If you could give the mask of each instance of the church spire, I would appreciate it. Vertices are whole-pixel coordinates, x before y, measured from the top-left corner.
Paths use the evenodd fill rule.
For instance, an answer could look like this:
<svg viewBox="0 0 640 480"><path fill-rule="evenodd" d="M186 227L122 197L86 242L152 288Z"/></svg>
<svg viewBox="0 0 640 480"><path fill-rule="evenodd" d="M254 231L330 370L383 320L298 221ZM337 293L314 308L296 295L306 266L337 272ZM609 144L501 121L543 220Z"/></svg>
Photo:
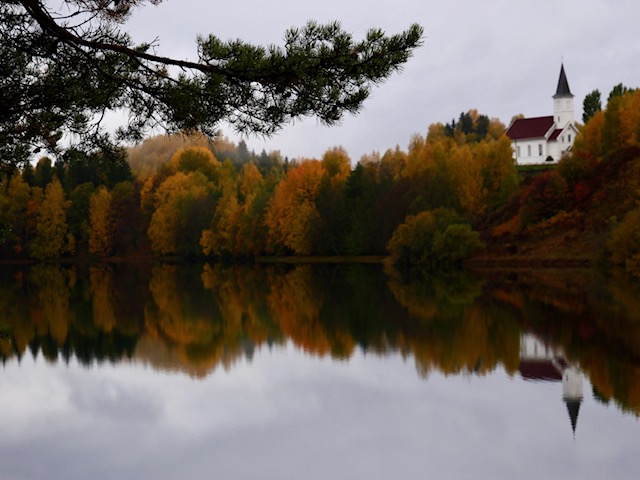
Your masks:
<svg viewBox="0 0 640 480"><path fill-rule="evenodd" d="M565 402L567 407L568 412L574 437L575 435L577 425L578 415L582 399L571 399L565 398Z"/></svg>
<svg viewBox="0 0 640 480"><path fill-rule="evenodd" d="M583 396L582 385L582 375L576 366L568 365L563 372L563 400L565 401L570 420L573 433L575 435L579 411Z"/></svg>
<svg viewBox="0 0 640 480"><path fill-rule="evenodd" d="M570 90L563 63L561 65L561 69L557 87L557 91L553 98L566 97L574 97Z"/></svg>

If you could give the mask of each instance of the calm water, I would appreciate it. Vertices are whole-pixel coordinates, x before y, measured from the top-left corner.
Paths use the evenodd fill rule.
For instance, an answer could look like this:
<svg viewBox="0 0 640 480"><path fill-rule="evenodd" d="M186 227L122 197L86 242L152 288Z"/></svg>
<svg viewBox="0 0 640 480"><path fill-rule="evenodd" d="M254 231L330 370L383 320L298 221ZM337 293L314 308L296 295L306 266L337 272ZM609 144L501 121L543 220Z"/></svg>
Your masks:
<svg viewBox="0 0 640 480"><path fill-rule="evenodd" d="M0 353L4 362L0 376L0 479L337 479L442 478L465 479L629 479L638 477L640 462L640 285L620 274L605 278L583 271L544 271L406 278L384 273L379 266L222 267L138 264L80 268L51 265L0 268Z"/></svg>

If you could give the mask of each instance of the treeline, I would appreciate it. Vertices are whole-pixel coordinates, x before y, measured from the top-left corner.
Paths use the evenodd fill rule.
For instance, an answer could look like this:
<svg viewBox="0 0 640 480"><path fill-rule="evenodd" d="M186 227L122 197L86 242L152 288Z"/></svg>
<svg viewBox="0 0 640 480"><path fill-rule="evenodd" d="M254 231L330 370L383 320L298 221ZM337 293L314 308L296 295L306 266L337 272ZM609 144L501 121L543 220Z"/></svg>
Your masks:
<svg viewBox="0 0 640 480"><path fill-rule="evenodd" d="M364 157L354 166L346 151L339 147L328 149L321 158L289 161L276 152L270 154L249 152L244 144L236 146L227 141L198 138L189 142L182 137L157 137L128 152L128 161L124 161L123 152L103 152L87 155L72 151L54 164L44 157L33 170L29 167L2 180L0 195L0 252L5 257L55 258L66 255L114 256L144 254L246 258L261 255L386 255L390 250L398 262L423 263L457 263L480 245L479 235L471 228L476 217L503 205L518 185L510 148L502 123L470 110L450 125L432 124L426 137L415 136L406 152L397 147L382 154L374 153Z"/></svg>
<svg viewBox="0 0 640 480"><path fill-rule="evenodd" d="M118 256L137 255L231 258L250 258L263 255L389 255L395 263L450 268L482 248L486 257L600 260L621 265L640 273L640 145L640 92L618 87L618 93L610 96L605 110L594 108L586 125L582 126L572 151L556 167L540 174L520 178L503 124L471 110L448 124L433 123L425 136L415 135L405 152L400 147L362 157L355 165L342 147L329 148L320 159L287 160L277 152L257 154L223 139L158 136L131 150L86 154L72 150L52 165L47 157L2 180L0 187L0 254L5 258L55 258L66 255Z"/></svg>

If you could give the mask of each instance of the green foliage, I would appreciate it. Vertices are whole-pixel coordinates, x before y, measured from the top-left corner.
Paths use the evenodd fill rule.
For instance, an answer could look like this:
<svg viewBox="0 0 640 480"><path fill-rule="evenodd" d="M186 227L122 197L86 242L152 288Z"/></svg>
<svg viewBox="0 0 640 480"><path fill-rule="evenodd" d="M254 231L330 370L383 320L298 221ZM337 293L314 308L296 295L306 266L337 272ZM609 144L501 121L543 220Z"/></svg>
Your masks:
<svg viewBox="0 0 640 480"><path fill-rule="evenodd" d="M460 114L458 122L452 119L451 123L444 126L444 134L449 137L460 136L462 135L468 143L474 143L486 139L489 131L491 121L488 116L478 114L477 110L471 110L468 112L463 112Z"/></svg>
<svg viewBox="0 0 640 480"><path fill-rule="evenodd" d="M51 159L47 157L43 157L39 159L35 168L33 182L34 180L34 186L37 186L43 189L52 181L53 177L53 171Z"/></svg>
<svg viewBox="0 0 640 480"><path fill-rule="evenodd" d="M436 236L433 243L433 256L437 259L436 263L442 266L451 267L460 266L464 260L465 260L482 247L479 233L471 229L471 225L461 224L448 225L448 227L443 233L437 232Z"/></svg>
<svg viewBox="0 0 640 480"><path fill-rule="evenodd" d="M601 102L601 96L600 91L596 89L590 93L585 96L583 103L583 114L582 119L584 124L588 123L595 113L602 109Z"/></svg>
<svg viewBox="0 0 640 480"><path fill-rule="evenodd" d="M615 85L612 89L609 95L607 100L607 104L608 104L613 100L616 98L624 96L627 93L635 91L635 89L632 89L620 83L620 84Z"/></svg>
<svg viewBox="0 0 640 480"><path fill-rule="evenodd" d="M482 246L478 232L473 231L469 225L464 223L462 219L456 212L449 209L438 209L433 211L423 211L416 215L408 216L403 224L399 225L393 234L387 246L393 263L400 266L425 265L433 269L454 267L459 265L478 249Z"/></svg>
<svg viewBox="0 0 640 480"><path fill-rule="evenodd" d="M76 240L76 248L79 250L83 249L88 245L90 230L90 205L91 197L95 190L93 183L87 182L75 187L69 195L69 207L67 213L68 224L70 232Z"/></svg>

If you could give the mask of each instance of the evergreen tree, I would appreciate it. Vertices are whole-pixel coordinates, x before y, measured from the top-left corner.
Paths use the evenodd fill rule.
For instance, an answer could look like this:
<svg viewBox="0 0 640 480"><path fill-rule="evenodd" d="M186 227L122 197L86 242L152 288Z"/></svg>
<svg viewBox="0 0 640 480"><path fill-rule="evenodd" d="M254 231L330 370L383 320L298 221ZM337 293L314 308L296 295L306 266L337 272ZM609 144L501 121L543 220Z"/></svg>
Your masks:
<svg viewBox="0 0 640 480"><path fill-rule="evenodd" d="M63 0L59 2L45 2L38 0L13 0L0 2L0 57L2 61L2 108L0 114L0 166L27 161L32 145L55 151L63 134L70 133L87 145L105 146L111 143L102 126L105 111L127 110L129 120L118 132L117 138L140 140L149 129L160 124L173 131L199 130L213 138L221 121L229 121L238 131L271 134L296 118L315 116L324 123L335 124L347 113L358 112L372 88L400 69L421 42L423 29L417 24L397 35L387 36L377 29L369 31L364 40L356 41L336 22L323 25L311 22L302 28L293 28L285 33L284 47L262 47L236 40L225 43L213 35L198 37L198 61L169 58L156 53L159 46L152 42L136 44L124 29L129 13L147 3L157 4L163 0Z"/></svg>
<svg viewBox="0 0 640 480"><path fill-rule="evenodd" d="M588 122L593 116L597 112L602 110L601 101L601 96L600 91L596 89L592 91L592 92L585 96L583 103L583 114L582 119L584 124L588 123Z"/></svg>

